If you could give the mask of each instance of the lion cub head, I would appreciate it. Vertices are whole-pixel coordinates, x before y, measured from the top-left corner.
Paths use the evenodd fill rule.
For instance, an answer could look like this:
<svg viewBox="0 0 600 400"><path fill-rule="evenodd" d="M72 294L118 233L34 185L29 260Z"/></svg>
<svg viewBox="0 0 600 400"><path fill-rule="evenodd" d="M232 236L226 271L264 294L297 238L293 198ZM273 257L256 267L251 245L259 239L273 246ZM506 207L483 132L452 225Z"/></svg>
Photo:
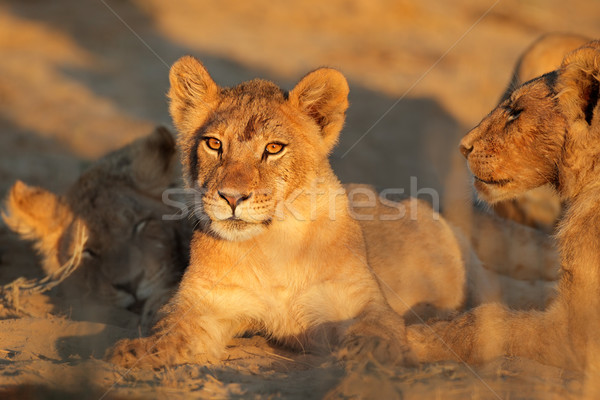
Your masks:
<svg viewBox="0 0 600 400"><path fill-rule="evenodd" d="M463 138L459 146L462 153L467 159L469 167L475 179L474 185L483 199L491 203L516 197L529 190L549 183L562 193L565 184L590 165L585 156L597 156L600 144L596 111L599 97L598 88L600 57L600 42L591 42L585 46L567 55L559 69L532 80L518 88Z"/></svg>
<svg viewBox="0 0 600 400"><path fill-rule="evenodd" d="M284 200L296 196L299 190L307 186L319 175L331 171L327 158L337 139L343 124L347 107L348 84L342 74L333 69L322 68L308 74L288 93L269 81L257 79L242 83L232 88L220 88L212 79L201 63L193 57L187 56L175 62L170 73L170 111L180 136L185 181L188 187L199 191L201 195L197 210L207 232L227 240L236 241L246 240L264 232L274 220L276 211Z"/></svg>
<svg viewBox="0 0 600 400"><path fill-rule="evenodd" d="M62 286L69 294L90 296L124 308L138 308L153 295L172 288L185 267L186 241L189 234L182 231L185 227L181 221L163 221L161 217L174 211L162 203L162 192L173 183L173 168L176 163L175 141L169 131L159 127L155 132L99 160L83 173L64 196L58 196L43 189L17 182L9 193L3 217L8 226L25 238L34 240L43 257L43 266L46 273L52 273L69 260L78 244L78 229L84 229L87 235L81 264Z"/></svg>

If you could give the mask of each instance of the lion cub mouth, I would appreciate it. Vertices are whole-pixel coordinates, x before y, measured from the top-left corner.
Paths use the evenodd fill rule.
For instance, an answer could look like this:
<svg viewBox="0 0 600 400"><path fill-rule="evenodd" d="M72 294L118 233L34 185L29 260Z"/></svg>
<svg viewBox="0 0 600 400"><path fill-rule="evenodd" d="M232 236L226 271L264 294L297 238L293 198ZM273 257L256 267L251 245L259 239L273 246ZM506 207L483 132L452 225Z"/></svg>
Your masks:
<svg viewBox="0 0 600 400"><path fill-rule="evenodd" d="M214 234L223 239L231 241L245 241L265 231L271 223L270 219L262 221L248 221L238 217L232 216L228 218L220 220L211 219L211 223L208 225L208 229Z"/></svg>
<svg viewBox="0 0 600 400"><path fill-rule="evenodd" d="M255 223L257 222L251 221L247 221L238 217L234 216L230 217L220 221L222 222L226 222L229 226L234 227L243 227L249 224Z"/></svg>
<svg viewBox="0 0 600 400"><path fill-rule="evenodd" d="M487 180L477 177L479 176L474 175L474 179L478 181L486 184L489 185L503 186L511 182L512 181L511 179L493 180Z"/></svg>

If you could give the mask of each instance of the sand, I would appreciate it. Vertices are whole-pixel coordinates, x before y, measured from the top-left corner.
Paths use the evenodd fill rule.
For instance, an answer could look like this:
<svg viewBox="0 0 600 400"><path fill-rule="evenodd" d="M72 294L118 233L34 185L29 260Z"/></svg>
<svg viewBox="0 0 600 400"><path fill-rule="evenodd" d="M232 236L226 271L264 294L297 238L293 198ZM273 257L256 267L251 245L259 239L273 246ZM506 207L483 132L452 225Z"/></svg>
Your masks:
<svg viewBox="0 0 600 400"><path fill-rule="evenodd" d="M331 162L343 182L371 183L379 188L404 188L410 195L410 177L417 177L417 188L433 188L440 194L446 215L457 215L470 201L470 189L464 165L456 149L459 138L494 106L510 78L511 70L520 52L539 35L555 30L598 36L600 4L593 1L526 0L429 2L346 0L286 2L195 1L19 1L0 1L0 197L17 179L58 192L64 191L90 161L150 131L155 124L171 125L166 104L168 66L183 54L193 54L203 61L219 85L229 85L254 77L268 78L289 89L305 73L323 64L339 68L349 79L351 90L347 123ZM226 360L210 365L186 365L159 371L124 371L100 360L106 348L119 338L137 336L137 316L122 310L99 307L89 310L52 292L21 299L19 310L0 308L0 397L5 398L330 398L478 399L497 398L578 398L583 392L578 374L520 359L500 359L486 365L472 367L452 362L393 369L371 362L364 365L343 365L331 356L301 355L272 345L260 337L236 339L227 350ZM5 284L20 276L40 278L39 261L33 249L0 224L0 283Z"/></svg>

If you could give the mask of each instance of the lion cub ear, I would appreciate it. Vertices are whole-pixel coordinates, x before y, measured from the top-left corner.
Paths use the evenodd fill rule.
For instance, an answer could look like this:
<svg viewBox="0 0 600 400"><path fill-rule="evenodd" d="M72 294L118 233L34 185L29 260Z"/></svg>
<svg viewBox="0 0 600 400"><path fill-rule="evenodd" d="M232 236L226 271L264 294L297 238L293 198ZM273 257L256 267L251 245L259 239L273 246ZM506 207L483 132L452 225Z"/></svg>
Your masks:
<svg viewBox="0 0 600 400"><path fill-rule="evenodd" d="M140 190L153 195L159 195L174 182L174 168L177 163L175 140L170 131L165 127L159 126L149 135L139 140L135 145L132 156L132 177L135 184Z"/></svg>
<svg viewBox="0 0 600 400"><path fill-rule="evenodd" d="M29 186L18 180L10 190L5 204L6 210L2 212L2 217L5 223L22 237L26 239L32 239L45 241L62 232L66 224L70 223L71 219L71 212L58 196L41 188Z"/></svg>
<svg viewBox="0 0 600 400"><path fill-rule="evenodd" d="M557 89L559 101L563 109L564 114L572 124L580 125L583 130L587 131L593 120L600 96L600 41L592 41L584 46L568 54L564 59L561 66L557 80Z"/></svg>
<svg viewBox="0 0 600 400"><path fill-rule="evenodd" d="M291 104L313 119L320 129L327 151L330 151L336 143L345 119L345 112L348 107L348 97L349 89L348 84L345 78L339 71L329 68L320 68L306 75L292 90L289 94L289 100Z"/></svg>
<svg viewBox="0 0 600 400"><path fill-rule="evenodd" d="M200 127L206 119L209 113L213 110L217 103L219 95L219 88L212 79L202 63L192 56L184 56L174 63L170 70L169 78L170 80L170 89L168 95L170 99L170 104L169 109L175 125L179 132L185 134L189 134Z"/></svg>

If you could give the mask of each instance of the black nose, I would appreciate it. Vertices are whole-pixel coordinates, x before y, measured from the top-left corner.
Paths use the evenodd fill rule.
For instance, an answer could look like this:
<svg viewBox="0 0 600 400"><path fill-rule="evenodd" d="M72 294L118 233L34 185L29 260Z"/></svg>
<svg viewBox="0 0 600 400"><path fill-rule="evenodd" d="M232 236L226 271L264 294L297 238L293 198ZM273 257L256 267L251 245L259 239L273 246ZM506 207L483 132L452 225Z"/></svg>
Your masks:
<svg viewBox="0 0 600 400"><path fill-rule="evenodd" d="M225 200L227 201L227 202L230 206L232 210L232 212L235 212L236 207L243 201L247 200L251 197L252 193L246 195L244 194L230 192L222 191L218 191L219 196Z"/></svg>

